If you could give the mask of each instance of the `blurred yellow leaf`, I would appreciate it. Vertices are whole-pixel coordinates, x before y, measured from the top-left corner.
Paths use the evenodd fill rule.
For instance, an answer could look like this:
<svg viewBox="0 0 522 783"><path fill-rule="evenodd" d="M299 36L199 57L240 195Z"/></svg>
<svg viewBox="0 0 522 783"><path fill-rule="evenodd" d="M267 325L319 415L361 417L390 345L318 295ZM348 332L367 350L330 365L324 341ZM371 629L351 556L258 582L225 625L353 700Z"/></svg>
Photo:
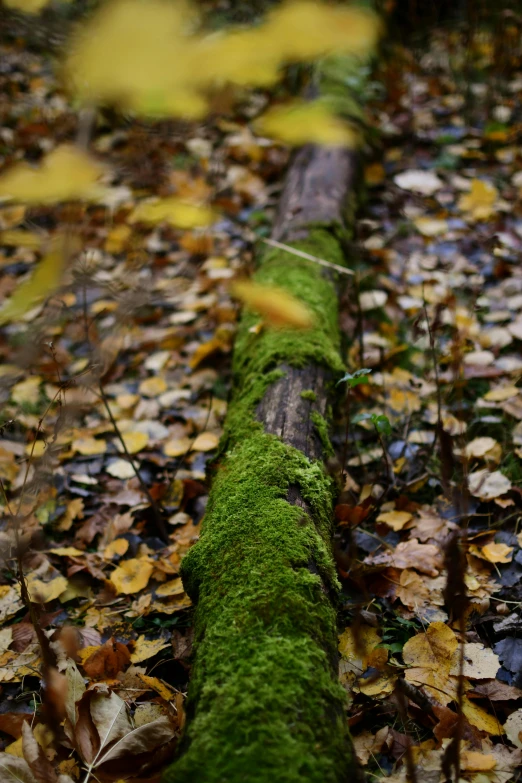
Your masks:
<svg viewBox="0 0 522 783"><path fill-rule="evenodd" d="M46 6L51 0L3 0L5 6L30 14L38 14L42 8Z"/></svg>
<svg viewBox="0 0 522 783"><path fill-rule="evenodd" d="M260 314L270 323L275 326L290 327L305 329L313 326L314 316L304 304L281 288L261 284L249 281L235 281L231 287L231 291L234 296L239 299L250 309Z"/></svg>
<svg viewBox="0 0 522 783"><path fill-rule="evenodd" d="M277 80L281 66L286 62L308 60L335 51L348 51L364 56L374 47L379 33L376 17L362 9L337 7L305 0L288 2L270 13L266 21L254 29L232 30L210 35L192 32L190 28L196 14L188 2L171 3L163 0L116 0L103 6L72 40L65 62L65 73L72 87L84 102L115 102L131 110L151 115L202 117L208 110L207 92L212 86L227 83L269 86Z"/></svg>
<svg viewBox="0 0 522 783"><path fill-rule="evenodd" d="M108 444L103 440L97 439L90 436L85 436L75 439L72 443L72 449L80 454L84 456L91 456L105 453Z"/></svg>
<svg viewBox="0 0 522 783"><path fill-rule="evenodd" d="M0 178L0 196L33 204L43 203L48 204L77 199L91 200L100 194L100 187L96 184L104 169L99 163L77 148L72 145L61 145L46 156L38 170L24 162L15 165Z"/></svg>
<svg viewBox="0 0 522 783"><path fill-rule="evenodd" d="M148 433L137 431L132 431L121 434L128 453L133 454L140 452L148 444L149 438ZM116 446L120 452L124 451L120 441L115 439Z"/></svg>
<svg viewBox="0 0 522 783"><path fill-rule="evenodd" d="M68 583L67 579L63 576L59 576L49 582L45 582L36 577L27 576L27 585L31 601L38 603L47 603L57 598L66 590Z"/></svg>
<svg viewBox="0 0 522 783"><path fill-rule="evenodd" d="M134 649L131 655L131 662L135 664L143 661L155 656L160 651L170 646L170 644L162 639L158 638L152 640L148 640L142 635L137 638Z"/></svg>
<svg viewBox="0 0 522 783"><path fill-rule="evenodd" d="M357 134L354 129L338 117L322 101L306 102L297 100L287 104L271 108L257 119L254 124L254 130L258 133L277 139L285 143L296 145L301 145L307 143L314 143L335 146L355 146L357 142Z"/></svg>
<svg viewBox="0 0 522 783"><path fill-rule="evenodd" d="M505 544L492 542L482 547L472 545L469 550L471 554L492 563L507 563L511 562L513 553L513 548Z"/></svg>
<svg viewBox="0 0 522 783"><path fill-rule="evenodd" d="M198 435L192 445L191 450L196 451L204 452L209 451L216 448L219 442L219 438L216 434L209 432L203 432Z"/></svg>
<svg viewBox="0 0 522 783"><path fill-rule="evenodd" d="M152 376L142 381L139 386L139 393L146 397L156 397L163 393L167 390L167 385L165 379L159 376Z"/></svg>
<svg viewBox="0 0 522 783"><path fill-rule="evenodd" d="M163 450L166 456L172 457L176 457L181 456L189 450L191 446L191 439L184 437L186 438L173 439L166 442L163 447Z"/></svg>
<svg viewBox="0 0 522 783"><path fill-rule="evenodd" d="M216 220L217 216L215 212L208 207L189 203L175 197L164 198L140 203L128 217L131 223L140 221L154 223L167 222L176 227L187 229L209 225Z"/></svg>
<svg viewBox="0 0 522 783"><path fill-rule="evenodd" d="M496 765L496 759L490 754L485 754L477 751L464 750L461 752L460 761L462 770L477 772L488 771L494 769Z"/></svg>
<svg viewBox="0 0 522 783"><path fill-rule="evenodd" d="M175 97L172 113L200 117L207 105L200 100L194 108L192 95L175 88L182 87L188 76L187 43L185 28L190 18L187 4L183 2L172 3L167 0L117 0L102 6L72 39L65 63L65 72L72 86L84 102L114 102L134 110L155 113L155 109L163 108L168 95ZM187 98L187 106L183 105L183 97Z"/></svg>
<svg viewBox="0 0 522 783"><path fill-rule="evenodd" d="M475 221L486 220L495 213L495 206L498 196L498 191L494 186L489 183L479 179L473 179L471 183L471 188L470 192L461 196L458 203L458 208L469 215L467 217Z"/></svg>
<svg viewBox="0 0 522 783"><path fill-rule="evenodd" d="M105 548L103 552L103 557L107 559L112 559L116 555L122 556L127 552L129 545L129 540L122 538L116 538L115 540L108 544Z"/></svg>
<svg viewBox="0 0 522 783"><path fill-rule="evenodd" d="M21 229L10 229L0 232L0 244L8 246L13 246L22 247L33 250L39 250L43 241L43 237L39 234Z"/></svg>
<svg viewBox="0 0 522 783"><path fill-rule="evenodd" d="M72 249L67 247L66 237L59 236L54 238L48 253L43 258L30 278L19 285L12 295L0 310L0 325L19 318L52 293L59 286L67 258Z"/></svg>
<svg viewBox="0 0 522 783"><path fill-rule="evenodd" d="M154 568L153 563L146 558L132 558L124 561L111 573L110 580L116 588L118 593L129 594L137 593L146 587Z"/></svg>
<svg viewBox="0 0 522 783"><path fill-rule="evenodd" d="M413 518L412 514L408 512L392 510L392 511L382 513L378 516L376 521L383 522L394 530L397 531L402 530L405 524Z"/></svg>
<svg viewBox="0 0 522 783"><path fill-rule="evenodd" d="M73 557L84 556L85 552L74 547L59 547L48 550L49 553L59 556L64 556Z"/></svg>
<svg viewBox="0 0 522 783"><path fill-rule="evenodd" d="M43 379L39 376L32 376L16 384L11 391L11 399L18 404L29 404L34 405L38 403L40 396L40 386Z"/></svg>
<svg viewBox="0 0 522 783"><path fill-rule="evenodd" d="M159 586L156 590L156 595L163 597L169 597L173 595L181 595L184 591L182 580L181 578L177 578Z"/></svg>

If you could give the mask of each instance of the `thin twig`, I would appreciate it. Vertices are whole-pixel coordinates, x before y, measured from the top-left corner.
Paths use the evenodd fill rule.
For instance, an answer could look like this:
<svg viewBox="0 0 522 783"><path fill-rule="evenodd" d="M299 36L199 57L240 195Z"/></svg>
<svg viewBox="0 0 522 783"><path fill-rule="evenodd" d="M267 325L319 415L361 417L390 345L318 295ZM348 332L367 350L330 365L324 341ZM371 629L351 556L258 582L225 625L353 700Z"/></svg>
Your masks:
<svg viewBox="0 0 522 783"><path fill-rule="evenodd" d="M329 262L321 258L312 255L272 239L263 238L262 241L269 245L288 252L303 259L316 263L326 268L332 269L342 274L349 275L353 275L354 271L345 267Z"/></svg>

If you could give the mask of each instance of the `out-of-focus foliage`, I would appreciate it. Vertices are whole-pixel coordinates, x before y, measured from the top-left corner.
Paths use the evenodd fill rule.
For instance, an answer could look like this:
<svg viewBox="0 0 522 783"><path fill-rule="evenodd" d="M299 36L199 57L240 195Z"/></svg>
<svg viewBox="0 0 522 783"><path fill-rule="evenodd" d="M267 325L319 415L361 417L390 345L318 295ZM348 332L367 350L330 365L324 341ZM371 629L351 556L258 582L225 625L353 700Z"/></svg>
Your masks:
<svg viewBox="0 0 522 783"><path fill-rule="evenodd" d="M165 115L195 118L203 116L208 108L209 90L226 83L256 86L271 86L278 80L283 64L307 61L335 51L345 51L364 56L374 47L378 33L377 19L362 8L329 6L305 0L292 0L273 10L264 23L255 28L229 31L211 35L196 30L197 14L188 3L173 4L164 0L116 0L100 9L71 41L64 65L65 76L73 92L86 104L108 102L145 115Z"/></svg>

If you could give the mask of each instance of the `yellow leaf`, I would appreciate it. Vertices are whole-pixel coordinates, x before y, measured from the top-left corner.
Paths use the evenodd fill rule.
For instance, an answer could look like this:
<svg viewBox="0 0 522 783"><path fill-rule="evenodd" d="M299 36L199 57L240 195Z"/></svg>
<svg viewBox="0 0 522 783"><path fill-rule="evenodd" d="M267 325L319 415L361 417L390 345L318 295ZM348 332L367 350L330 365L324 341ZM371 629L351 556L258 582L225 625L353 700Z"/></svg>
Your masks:
<svg viewBox="0 0 522 783"><path fill-rule="evenodd" d="M217 447L219 442L219 438L216 434L209 432L203 432L198 435L192 445L191 450L196 451L204 452L209 451Z"/></svg>
<svg viewBox="0 0 522 783"><path fill-rule="evenodd" d="M469 722L480 730L485 731L490 734L496 736L504 734L505 732L502 726L497 719L497 718L487 712L473 701L464 696L462 704L462 711Z"/></svg>
<svg viewBox="0 0 522 783"><path fill-rule="evenodd" d="M42 235L19 229L12 229L0 232L0 244L8 246L13 246L22 247L33 250L39 250L42 245L43 240Z"/></svg>
<svg viewBox="0 0 522 783"><path fill-rule="evenodd" d="M133 211L128 218L131 223L140 221L154 223L166 222L180 228L187 229L209 225L217 220L217 213L209 207L189 203L175 197L141 202Z"/></svg>
<svg viewBox="0 0 522 783"><path fill-rule="evenodd" d="M452 657L458 645L457 639L453 631L442 622L434 622L429 625L425 633L418 634L407 641L403 649L403 660L410 667L406 671L405 676L407 680L417 687L424 685L432 697L442 704L446 704L454 698L455 684L451 682L449 678L452 662Z"/></svg>
<svg viewBox="0 0 522 783"><path fill-rule="evenodd" d="M396 531L402 530L407 522L409 522L413 517L412 513L394 510L382 513L377 517L377 522L383 522Z"/></svg>
<svg viewBox="0 0 522 783"><path fill-rule="evenodd" d="M137 453L143 450L148 443L149 437L147 433L139 431L132 431L121 434L128 453L133 454ZM115 442L117 447L120 452L123 452L124 450L120 441L116 440Z"/></svg>
<svg viewBox="0 0 522 783"><path fill-rule="evenodd" d="M9 299L0 310L0 325L21 317L53 292L59 286L66 261L69 254L64 237L56 237L52 242L50 250L43 258L30 278L19 285Z"/></svg>
<svg viewBox="0 0 522 783"><path fill-rule="evenodd" d="M30 14L38 14L42 8L46 6L51 0L4 0L4 5L11 8Z"/></svg>
<svg viewBox="0 0 522 783"><path fill-rule="evenodd" d="M48 204L77 199L85 199L90 200L100 195L100 188L96 183L104 170L102 166L79 149L71 145L61 145L47 155L38 170L26 163L16 164L0 178L0 196L32 204L44 203Z"/></svg>
<svg viewBox="0 0 522 783"><path fill-rule="evenodd" d="M467 458L473 458L471 457L479 458L483 457L499 443L491 437L483 436L474 439L466 445L465 451Z"/></svg>
<svg viewBox="0 0 522 783"><path fill-rule="evenodd" d="M314 316L304 304L281 288L270 286L248 281L237 281L231 285L232 294L239 299L252 310L260 314L274 326L291 327L304 329L312 327L314 321Z"/></svg>
<svg viewBox="0 0 522 783"><path fill-rule="evenodd" d="M264 44L279 53L280 58L284 61L307 61L335 51L349 51L354 54L364 55L369 53L375 46L380 33L377 17L362 8L348 7L315 2L311 0L289 0L278 7L270 14L264 29Z"/></svg>
<svg viewBox="0 0 522 783"><path fill-rule="evenodd" d="M173 439L164 444L163 449L166 456L172 457L176 457L184 455L191 447L191 440L188 438L181 438L179 439Z"/></svg>
<svg viewBox="0 0 522 783"><path fill-rule="evenodd" d="M121 253L123 250L132 233L132 229L127 224L120 224L111 229L105 241L105 250L109 253L114 254Z"/></svg>
<svg viewBox="0 0 522 783"><path fill-rule="evenodd" d="M124 459L117 459L108 466L106 470L111 475L116 478L123 480L131 478L135 476L135 472L133 467L131 463Z"/></svg>
<svg viewBox="0 0 522 783"><path fill-rule="evenodd" d="M486 220L495 213L495 206L498 196L498 190L491 184L479 179L473 179L471 183L471 188L470 193L464 195L459 199L458 206L461 211L468 213L468 218L475 221Z"/></svg>
<svg viewBox="0 0 522 783"><path fill-rule="evenodd" d="M156 596L167 597L174 595L181 595L184 591L182 580L181 578L177 578L161 585L156 589Z"/></svg>
<svg viewBox="0 0 522 783"><path fill-rule="evenodd" d="M492 563L507 563L511 562L514 548L502 543L494 543L494 542L481 547L482 556L488 561Z"/></svg>
<svg viewBox="0 0 522 783"><path fill-rule="evenodd" d="M335 146L355 146L357 142L357 134L354 129L334 114L323 101L306 102L297 100L291 103L271 108L256 120L254 124L254 130L258 133L277 139L287 144L300 145L307 143L314 143Z"/></svg>
<svg viewBox="0 0 522 783"><path fill-rule="evenodd" d="M46 450L47 446L46 442L42 440L37 440L39 441L34 441L26 445L25 449L25 453L31 457L38 458L42 456Z"/></svg>
<svg viewBox="0 0 522 783"><path fill-rule="evenodd" d="M31 601L38 603L46 603L56 599L66 590L68 583L67 579L63 576L59 576L48 582L44 582L38 578L29 576L27 579L27 585Z"/></svg>
<svg viewBox="0 0 522 783"><path fill-rule="evenodd" d="M338 649L341 655L340 670L340 679L345 686L352 685L356 678L360 677L368 667L371 655L380 643L381 638L377 630L371 626L361 625L355 629L348 627L339 637Z"/></svg>
<svg viewBox="0 0 522 783"><path fill-rule="evenodd" d="M156 397L163 393L167 390L167 385L165 379L159 376L153 376L146 379L139 384L139 393L146 397Z"/></svg>
<svg viewBox="0 0 522 783"><path fill-rule="evenodd" d="M112 559L116 555L122 556L127 552L129 545L129 540L122 538L117 538L106 546L103 553L103 557L107 559Z"/></svg>
<svg viewBox="0 0 522 783"><path fill-rule="evenodd" d="M138 676L141 681L151 689L157 692L161 697L167 701L170 701L174 699L176 695L176 691L171 688L161 680L157 678L138 673Z"/></svg>
<svg viewBox="0 0 522 783"><path fill-rule="evenodd" d="M146 587L155 566L146 558L134 558L123 561L112 573L110 579L116 588L118 593L129 594L137 593Z"/></svg>
<svg viewBox="0 0 522 783"><path fill-rule="evenodd" d="M39 402L40 394L40 387L42 380L42 378L38 376L32 376L14 385L11 392L11 399L16 403L21 405L26 404L34 405Z"/></svg>
<svg viewBox="0 0 522 783"><path fill-rule="evenodd" d="M131 662L136 664L155 656L160 651L170 646L169 643L165 642L163 639L157 638L153 640L148 640L142 635L136 640L134 650L131 655Z"/></svg>
<svg viewBox="0 0 522 783"><path fill-rule="evenodd" d="M490 754L486 754L476 751L465 750L461 752L460 759L461 767L463 770L476 772L487 771L494 769L496 765L496 759Z"/></svg>
<svg viewBox="0 0 522 783"><path fill-rule="evenodd" d="M117 0L102 6L71 40L65 63L65 71L72 86L84 102L115 102L130 109L145 110L163 105L169 95L176 97L179 88L185 94L189 66L187 55L187 38L184 34L184 28L190 19L187 3L173 3L163 0ZM178 95L178 103L184 103Z"/></svg>
<svg viewBox="0 0 522 783"><path fill-rule="evenodd" d="M520 389L515 386L506 386L491 390L484 395L484 400L492 402L501 402L516 396L520 393Z"/></svg>
<svg viewBox="0 0 522 783"><path fill-rule="evenodd" d="M85 555L85 552L74 547L59 547L48 550L50 554L61 556L65 556L74 557L81 556Z"/></svg>
<svg viewBox="0 0 522 783"><path fill-rule="evenodd" d="M426 216L417 218L413 221L415 226L423 236L432 237L438 236L447 232L448 230L448 224L446 220L442 219L433 218Z"/></svg>
<svg viewBox="0 0 522 783"><path fill-rule="evenodd" d="M106 453L107 445L105 441L90 436L86 436L75 439L72 443L72 449L80 454L84 456L91 456Z"/></svg>

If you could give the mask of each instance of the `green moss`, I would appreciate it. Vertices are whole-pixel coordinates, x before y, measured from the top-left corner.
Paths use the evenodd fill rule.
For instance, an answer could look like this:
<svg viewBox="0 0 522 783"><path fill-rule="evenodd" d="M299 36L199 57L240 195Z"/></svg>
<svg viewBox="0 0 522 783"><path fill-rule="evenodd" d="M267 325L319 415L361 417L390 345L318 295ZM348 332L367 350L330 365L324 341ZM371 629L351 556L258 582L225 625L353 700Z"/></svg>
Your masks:
<svg viewBox="0 0 522 783"><path fill-rule="evenodd" d="M329 437L329 428L327 420L317 411L312 411L311 415L311 419L316 429L322 444L324 453L327 456L333 456L334 452Z"/></svg>
<svg viewBox="0 0 522 783"><path fill-rule="evenodd" d="M300 393L300 395L302 399L308 400L313 402L316 401L317 397L316 393L312 390L306 390Z"/></svg>
<svg viewBox="0 0 522 783"><path fill-rule="evenodd" d="M186 588L196 601L196 660L191 683L188 727L185 738L186 750L166 778L174 783L202 780L206 782L313 781L324 783L345 779L350 761L344 713L344 694L335 677L336 617L328 592L335 587L335 574L327 541L331 524L331 484L321 465L308 459L273 436L258 432L234 447L216 476L201 539L183 560L182 571ZM312 513L313 520L285 499L290 485L298 486ZM317 566L317 574L309 568L312 562Z"/></svg>
<svg viewBox="0 0 522 783"><path fill-rule="evenodd" d="M258 321L256 314L244 313L236 343L234 358L234 395L229 407L219 461L199 541L182 561L182 575L186 589L195 601L195 659L188 699L187 727L178 758L165 777L170 783L241 783L303 783L337 783L350 775L351 753L344 712L345 694L336 677L337 647L335 610L332 600L338 587L330 545L332 529L332 484L323 467L264 431L256 418L256 408L269 386L284 374L281 364L302 367L314 362L327 367L334 377L344 369L339 354L339 333L335 283L316 265L279 250L263 254L255 279L282 287L305 302L316 315L316 327L307 331L263 329L258 335L249 330ZM324 229L316 229L311 238L298 244L303 250L338 263L344 262L337 241ZM287 501L290 487L298 489L311 514ZM318 414L313 419L324 445L329 445L326 420ZM316 399L313 390L305 398Z"/></svg>

